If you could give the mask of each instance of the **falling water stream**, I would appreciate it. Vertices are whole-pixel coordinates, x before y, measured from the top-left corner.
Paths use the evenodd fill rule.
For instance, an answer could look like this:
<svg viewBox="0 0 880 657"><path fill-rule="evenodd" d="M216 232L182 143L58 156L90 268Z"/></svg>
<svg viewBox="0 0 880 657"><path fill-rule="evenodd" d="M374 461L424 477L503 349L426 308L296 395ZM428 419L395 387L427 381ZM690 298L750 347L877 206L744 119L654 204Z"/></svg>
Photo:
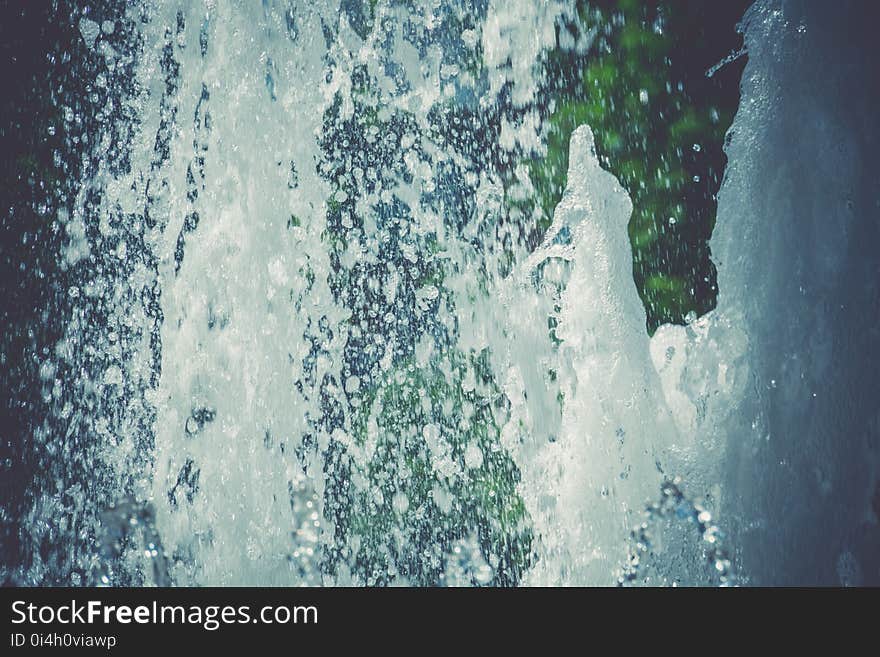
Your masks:
<svg viewBox="0 0 880 657"><path fill-rule="evenodd" d="M532 193L527 172L506 165L546 148L547 126L535 106L542 52L556 45L555 25L574 11L568 2L398 2L168 0L77 14L93 78L85 81L102 120L89 137L72 207L54 218L66 235L59 258L66 280L63 333L39 359L47 415L35 432L33 449L60 464L35 485L19 521L20 563L3 564L3 579L23 584L326 585L563 585L877 582L879 421L876 404L878 257L863 247L877 237L876 118L853 77L810 78L811 66L842 70L858 56L827 35L844 25L827 6L758 1L741 23L748 55L740 108L724 146L729 159L712 246L720 293L716 310L683 326L663 326L650 338L635 284L626 227L634 205L621 183L599 162L590 125L571 134L565 192L537 246L504 213L509 195ZM70 133L84 119L73 106L62 111Z"/></svg>

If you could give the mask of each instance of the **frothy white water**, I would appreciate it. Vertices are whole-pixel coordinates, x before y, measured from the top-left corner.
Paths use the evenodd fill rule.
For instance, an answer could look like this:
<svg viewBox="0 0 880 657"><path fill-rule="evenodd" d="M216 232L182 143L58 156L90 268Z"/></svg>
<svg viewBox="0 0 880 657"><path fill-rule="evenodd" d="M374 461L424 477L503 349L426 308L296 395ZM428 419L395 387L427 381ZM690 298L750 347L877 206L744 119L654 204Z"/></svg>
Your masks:
<svg viewBox="0 0 880 657"><path fill-rule="evenodd" d="M323 109L324 43L320 20L333 18L327 7L316 6L296 16L297 39L292 40L282 11L258 12L218 4L207 11L190 8L180 52L181 86L175 99L181 117L169 164L169 223L161 254L164 321L162 335L162 379L157 391L155 471L150 496L160 509L157 519L169 551L182 555L173 575L178 582L229 584L290 584L303 571L306 583L316 583L309 566L315 560L323 489L319 464L309 481L295 455L310 415L320 414L314 396L293 386L302 362L309 352L309 325L322 319L336 326L343 319L327 287L328 256L320 241L328 189L315 170ZM341 343L328 344L319 368L338 372ZM180 238L185 240L182 261L174 257ZM199 221L188 232L186 224L196 213ZM186 194L194 185L198 195L191 201ZM200 39L208 41L204 56L200 51ZM155 20L168 25L173 14ZM291 217L303 218L294 227Z"/></svg>
<svg viewBox="0 0 880 657"><path fill-rule="evenodd" d="M718 220L712 243L720 290L717 310L688 327L661 327L650 345L680 434L690 439L679 469L694 490L713 491L717 507L735 538L742 571L756 584L853 584L877 579L860 564L876 566L878 469L877 375L878 337L868 318L876 315L878 294L877 221L876 152L878 129L875 113L877 83L860 53L870 38L860 25L858 3L834 8L822 3L802 4L760 2L751 9L744 22L748 62L743 77L741 106L731 129L726 179L719 195Z"/></svg>
<svg viewBox="0 0 880 657"><path fill-rule="evenodd" d="M513 409L503 432L524 475L521 489L539 537L538 560L527 581L536 585L612 584L615 580L630 528L640 522L645 501L657 494L661 481L660 462L665 451L676 442L674 427L660 395L660 384L652 367L644 325L645 317L631 275L626 227L633 206L617 179L601 168L595 154L591 129L584 125L572 134L567 186L543 245L530 255L498 294L504 305L487 316L495 322L492 346L499 371L505 371L505 390ZM547 324L535 319L555 315L559 319L554 333L559 345L548 339Z"/></svg>
<svg viewBox="0 0 880 657"><path fill-rule="evenodd" d="M719 198L718 226L712 244L721 289L717 310L685 327L663 326L649 342L640 329L644 317L625 267L624 227L629 210L615 181L586 155L586 132L574 134L566 197L558 207L547 243L532 255L525 268L550 260L567 281L558 303L560 350L549 349L528 317L550 313L547 303L520 287L506 294L504 329L497 332L496 354L506 354L507 394L518 403L517 425L527 437L516 453L524 478L522 488L541 540L541 556L528 581L544 584L610 583L626 527L641 522L644 500L653 499L661 473L683 475L685 489L725 523L742 581L760 584L809 582L847 585L861 582L878 544L877 515L878 468L876 394L877 333L862 324L861 312L877 308L877 257L868 246L876 240L877 197L867 175L877 134L869 94L859 87L871 74L853 65L862 39L846 49L833 39L856 19L854 8L835 14L819 6L798 8L767 2L752 7L744 23L749 62L743 77L742 100L727 149L730 164ZM701 551L684 537L672 535L654 550L653 560L673 563L666 581L688 581L695 562L675 556L683 539L686 551ZM574 237L568 245L553 244L555 231L571 221ZM549 371L562 396L560 417L555 422ZM815 71L823 66L839 73L816 80Z"/></svg>

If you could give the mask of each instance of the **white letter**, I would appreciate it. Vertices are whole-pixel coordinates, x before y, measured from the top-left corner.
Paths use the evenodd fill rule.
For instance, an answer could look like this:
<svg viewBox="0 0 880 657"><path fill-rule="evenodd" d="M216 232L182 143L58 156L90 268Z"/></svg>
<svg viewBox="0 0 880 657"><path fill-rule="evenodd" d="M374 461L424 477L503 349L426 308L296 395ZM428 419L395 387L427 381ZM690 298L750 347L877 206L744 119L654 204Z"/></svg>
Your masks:
<svg viewBox="0 0 880 657"><path fill-rule="evenodd" d="M13 612L20 615L20 620L12 620L12 624L20 624L26 621L27 616L23 611L17 608L17 606L26 604L23 601L15 601L12 606Z"/></svg>

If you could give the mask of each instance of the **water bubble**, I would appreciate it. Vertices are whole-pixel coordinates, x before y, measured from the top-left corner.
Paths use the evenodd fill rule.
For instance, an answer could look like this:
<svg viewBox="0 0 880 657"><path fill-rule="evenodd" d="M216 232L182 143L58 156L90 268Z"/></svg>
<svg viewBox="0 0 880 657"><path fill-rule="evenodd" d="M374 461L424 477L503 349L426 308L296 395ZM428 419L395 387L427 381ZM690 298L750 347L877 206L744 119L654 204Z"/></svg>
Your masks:
<svg viewBox="0 0 880 657"><path fill-rule="evenodd" d="M637 555L647 553L650 542L649 526L665 518L675 518L696 525L701 539L706 547L707 560L718 576L718 581L721 586L735 585L737 580L732 573L732 566L722 542L722 533L716 525L711 524L712 518L710 513L692 501L682 491L680 478L664 481L661 487L661 497L659 502L653 502L646 507L646 521L631 532L631 546L623 572L618 579L618 586L631 585L641 578L644 584L649 584L649 577L644 571L646 564Z"/></svg>
<svg viewBox="0 0 880 657"><path fill-rule="evenodd" d="M481 467L483 463L483 453L477 445L470 443L465 451L465 463L468 468L477 469Z"/></svg>
<svg viewBox="0 0 880 657"><path fill-rule="evenodd" d="M397 492L394 496L392 500L392 504L394 508L398 513L403 514L409 509L409 499L403 492Z"/></svg>

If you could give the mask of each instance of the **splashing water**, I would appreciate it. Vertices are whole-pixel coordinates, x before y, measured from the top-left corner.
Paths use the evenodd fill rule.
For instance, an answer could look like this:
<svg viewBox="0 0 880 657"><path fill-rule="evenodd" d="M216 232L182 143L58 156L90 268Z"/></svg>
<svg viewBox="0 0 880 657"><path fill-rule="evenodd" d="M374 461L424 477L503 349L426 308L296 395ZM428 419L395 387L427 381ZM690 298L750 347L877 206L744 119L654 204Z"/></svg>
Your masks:
<svg viewBox="0 0 880 657"><path fill-rule="evenodd" d="M706 558L717 576L722 586L729 586L736 583L736 577L732 570L728 554L723 542L724 535L720 528L712 523L711 513L687 497L680 488L681 480L677 478L666 482L662 485L659 501L651 503L646 509L646 519L632 531L631 538L632 544L628 560L618 581L621 586L630 585L642 579L649 581L642 573L644 569L644 561L651 553L655 546L650 529L651 525L666 518L675 518L694 525L701 539L706 545Z"/></svg>
<svg viewBox="0 0 880 657"><path fill-rule="evenodd" d="M22 563L5 564L0 578L18 583L228 585L549 585L638 583L646 560L662 566L655 583L823 582L834 574L805 575L810 554L789 558L775 551L768 523L783 522L788 550L845 499L851 508L826 556L853 581L877 529L869 504L877 479L877 416L860 396L847 431L865 437L847 457L797 417L827 427L841 399L814 411L833 359L855 358L840 346L851 325L809 311L811 293L830 303L858 275L839 260L877 211L856 173L865 156L846 129L870 123L859 110L827 105L808 118L815 151L822 179L858 210L816 192L807 215L835 217L837 231L813 225L809 245L791 255L797 167L778 168L778 153L792 145L781 126L791 108L811 105L798 56L828 44L810 40L823 14L819 8L791 17L771 2L757 3L744 22L748 60L740 109L727 148L731 167L718 204L719 307L685 327L663 327L650 339L635 285L626 228L633 205L617 179L599 165L590 126L580 126L571 137L565 192L538 247L528 246L529 227L504 214L509 195L529 192L528 172L511 164L545 149L547 127L536 106L543 53L556 44L555 24L576 14L569 2L308 2L200 3L149 2L81 16L78 25L94 75L92 102L105 120L74 148L88 152L75 195L56 218L66 235L60 255L69 314L39 369L50 411L35 433L33 449L57 465L37 483L20 520ZM777 477L781 471L803 499L818 499L808 520L802 504L791 510L771 485L752 486L751 477ZM825 455L775 469L761 459L790 460L800 434ZM872 276L849 306L876 307L876 278ZM68 107L69 134L85 119ZM840 483L857 459L857 484ZM867 272L876 256L853 258ZM769 311L797 316L789 327ZM867 391L877 378L859 369ZM875 355L875 333L861 347ZM798 344L778 337L791 329Z"/></svg>

